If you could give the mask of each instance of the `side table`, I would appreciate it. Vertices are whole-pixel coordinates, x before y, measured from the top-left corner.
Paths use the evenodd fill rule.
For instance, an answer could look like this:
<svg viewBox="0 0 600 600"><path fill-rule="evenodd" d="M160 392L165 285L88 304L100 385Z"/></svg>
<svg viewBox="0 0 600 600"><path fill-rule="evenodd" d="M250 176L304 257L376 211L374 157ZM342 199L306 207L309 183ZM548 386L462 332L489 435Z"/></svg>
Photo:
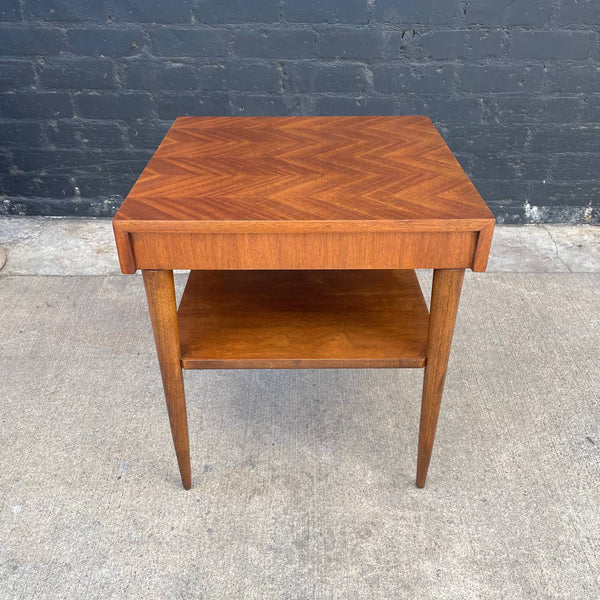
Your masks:
<svg viewBox="0 0 600 600"><path fill-rule="evenodd" d="M427 116L388 117L185 117L176 120L112 221L123 274L142 270L177 459L184 488L191 488L190 454L182 368L425 368L421 410L416 486L424 487L432 450L465 268L485 271L494 225L493 216ZM426 306L414 269L434 269L430 311ZM179 307L176 302L173 269L191 270Z"/></svg>

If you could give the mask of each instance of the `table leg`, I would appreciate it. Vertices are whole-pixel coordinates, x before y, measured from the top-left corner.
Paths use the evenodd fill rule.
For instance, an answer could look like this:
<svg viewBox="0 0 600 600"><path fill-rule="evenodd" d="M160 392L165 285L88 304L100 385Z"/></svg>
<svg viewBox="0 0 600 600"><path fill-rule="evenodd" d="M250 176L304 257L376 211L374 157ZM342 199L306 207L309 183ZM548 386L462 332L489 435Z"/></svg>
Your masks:
<svg viewBox="0 0 600 600"><path fill-rule="evenodd" d="M191 473L188 428L182 371L180 363L180 348L176 300L172 270L143 270L143 275L147 298L153 329L172 435L183 486L186 490L191 488Z"/></svg>
<svg viewBox="0 0 600 600"><path fill-rule="evenodd" d="M435 269L433 279L427 345L427 359L424 376L418 450L416 486L420 488L424 487L433 447L438 418L455 323L465 269Z"/></svg>

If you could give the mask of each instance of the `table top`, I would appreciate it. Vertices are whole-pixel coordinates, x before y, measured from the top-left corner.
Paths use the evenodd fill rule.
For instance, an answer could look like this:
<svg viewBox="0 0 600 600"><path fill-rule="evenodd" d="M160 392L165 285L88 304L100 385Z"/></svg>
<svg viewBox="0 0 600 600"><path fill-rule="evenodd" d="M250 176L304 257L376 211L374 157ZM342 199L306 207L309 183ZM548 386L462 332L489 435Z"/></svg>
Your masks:
<svg viewBox="0 0 600 600"><path fill-rule="evenodd" d="M223 231L252 230L256 231L327 230L357 231L418 225L439 228L440 222L456 224L457 229L479 229L493 222L493 216L429 118L425 116L383 116L379 117L183 117L176 120L115 216L115 223L136 231Z"/></svg>

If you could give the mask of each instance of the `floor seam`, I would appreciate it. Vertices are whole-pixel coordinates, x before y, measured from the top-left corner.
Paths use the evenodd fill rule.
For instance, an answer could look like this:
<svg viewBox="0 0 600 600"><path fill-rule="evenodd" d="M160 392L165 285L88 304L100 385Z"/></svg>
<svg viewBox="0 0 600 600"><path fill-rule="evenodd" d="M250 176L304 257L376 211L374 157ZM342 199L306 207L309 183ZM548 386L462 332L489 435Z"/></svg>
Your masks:
<svg viewBox="0 0 600 600"><path fill-rule="evenodd" d="M553 236L550 230L545 225L542 225L543 230L547 233L550 239L554 245L555 251L556 256L562 265L563 265L567 268L568 272L573 272L571 268L564 260L560 254L559 246L557 242Z"/></svg>

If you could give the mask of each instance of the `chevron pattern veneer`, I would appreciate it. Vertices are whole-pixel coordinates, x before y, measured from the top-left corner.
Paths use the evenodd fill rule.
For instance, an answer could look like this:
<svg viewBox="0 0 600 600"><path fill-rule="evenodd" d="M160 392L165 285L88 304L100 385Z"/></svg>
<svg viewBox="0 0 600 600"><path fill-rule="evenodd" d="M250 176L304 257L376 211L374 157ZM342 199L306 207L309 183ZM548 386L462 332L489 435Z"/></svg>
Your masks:
<svg viewBox="0 0 600 600"><path fill-rule="evenodd" d="M179 118L173 126L121 207L117 218L134 220L271 221L289 221L457 219L489 219L490 212L427 116L385 117Z"/></svg>

